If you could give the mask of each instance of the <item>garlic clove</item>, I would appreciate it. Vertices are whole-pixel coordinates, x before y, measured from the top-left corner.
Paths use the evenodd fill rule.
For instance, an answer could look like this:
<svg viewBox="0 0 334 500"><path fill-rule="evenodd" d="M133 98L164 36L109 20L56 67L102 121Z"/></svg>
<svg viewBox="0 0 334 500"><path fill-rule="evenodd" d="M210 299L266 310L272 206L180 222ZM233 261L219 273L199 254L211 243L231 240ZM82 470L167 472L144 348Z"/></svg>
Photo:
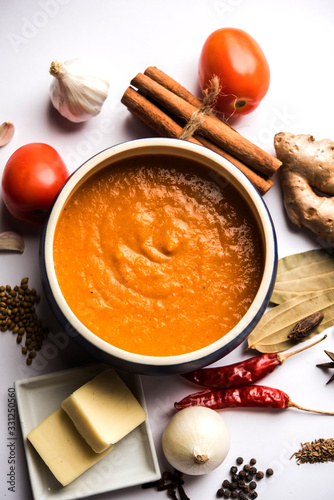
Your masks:
<svg viewBox="0 0 334 500"><path fill-rule="evenodd" d="M17 251L21 253L23 253L25 246L24 241L22 237L16 233L11 231L6 231L8 232L4 232L0 233L0 250L9 251Z"/></svg>
<svg viewBox="0 0 334 500"><path fill-rule="evenodd" d="M14 134L15 130L14 126L12 122L6 121L0 125L0 147L2 147L9 143L12 138Z"/></svg>

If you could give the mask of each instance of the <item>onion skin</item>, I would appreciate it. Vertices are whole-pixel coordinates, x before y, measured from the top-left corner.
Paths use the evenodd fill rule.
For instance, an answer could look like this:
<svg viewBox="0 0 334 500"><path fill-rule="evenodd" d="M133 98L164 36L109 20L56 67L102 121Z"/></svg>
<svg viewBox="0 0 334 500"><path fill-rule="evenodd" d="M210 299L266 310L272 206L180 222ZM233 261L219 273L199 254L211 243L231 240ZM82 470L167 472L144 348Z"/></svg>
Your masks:
<svg viewBox="0 0 334 500"><path fill-rule="evenodd" d="M200 475L205 474L217 468L224 460L228 453L230 445L230 435L228 427L222 417L216 412L208 408L198 406L186 408L180 411L173 416L165 428L162 438L162 447L166 458L173 467L181 472L191 475Z"/></svg>

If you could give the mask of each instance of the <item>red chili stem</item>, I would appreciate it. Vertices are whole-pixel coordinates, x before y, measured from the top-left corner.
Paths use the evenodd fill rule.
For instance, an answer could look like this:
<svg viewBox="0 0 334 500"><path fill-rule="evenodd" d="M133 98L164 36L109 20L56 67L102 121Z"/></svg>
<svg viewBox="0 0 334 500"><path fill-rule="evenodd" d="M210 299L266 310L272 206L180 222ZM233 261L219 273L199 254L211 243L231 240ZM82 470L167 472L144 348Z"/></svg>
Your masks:
<svg viewBox="0 0 334 500"><path fill-rule="evenodd" d="M285 354L278 354L279 357L281 361L281 364L287 359L299 353L309 349L310 348L321 342L327 338L327 335L325 335L320 339L319 339L311 344L310 344L299 349Z"/></svg>
<svg viewBox="0 0 334 500"><path fill-rule="evenodd" d="M229 408L245 408L249 407L273 409L284 409L292 407L306 411L330 415L334 415L334 412L321 411L308 409L300 406L292 402L287 394L280 389L272 388L265 386L255 385L243 386L245 387L222 389L209 389L189 395L173 405L178 410L193 406L202 406L217 410Z"/></svg>
<svg viewBox="0 0 334 500"><path fill-rule="evenodd" d="M227 388L244 386L256 382L275 370L279 366L287 359L294 355L312 347L326 338L326 334L323 338L307 346L295 351L282 355L278 353L268 353L253 357L243 361L221 367L205 368L193 371L182 375L183 377L192 382L206 387L217 388Z"/></svg>

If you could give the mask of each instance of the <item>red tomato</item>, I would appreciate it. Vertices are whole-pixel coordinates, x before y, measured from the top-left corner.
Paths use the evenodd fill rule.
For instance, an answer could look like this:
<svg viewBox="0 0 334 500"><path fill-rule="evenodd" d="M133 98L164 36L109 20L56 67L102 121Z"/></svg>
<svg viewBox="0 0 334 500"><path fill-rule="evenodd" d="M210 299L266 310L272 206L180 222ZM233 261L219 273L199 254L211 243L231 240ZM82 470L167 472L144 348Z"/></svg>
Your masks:
<svg viewBox="0 0 334 500"><path fill-rule="evenodd" d="M23 146L16 150L6 163L3 173L2 180L2 198L10 213L17 219L34 224L43 224L47 214L53 203L58 192L68 178L68 171L62 159L55 149L46 144L40 143L32 143Z"/></svg>
<svg viewBox="0 0 334 500"><path fill-rule="evenodd" d="M226 116L236 116L248 114L256 108L268 91L270 80L270 72L268 63L262 50L259 45L249 34L242 30L234 28L222 28L212 33L205 42L199 59L199 81L202 91L208 87L210 81L215 74L219 77L221 85L221 91L214 108Z"/></svg>

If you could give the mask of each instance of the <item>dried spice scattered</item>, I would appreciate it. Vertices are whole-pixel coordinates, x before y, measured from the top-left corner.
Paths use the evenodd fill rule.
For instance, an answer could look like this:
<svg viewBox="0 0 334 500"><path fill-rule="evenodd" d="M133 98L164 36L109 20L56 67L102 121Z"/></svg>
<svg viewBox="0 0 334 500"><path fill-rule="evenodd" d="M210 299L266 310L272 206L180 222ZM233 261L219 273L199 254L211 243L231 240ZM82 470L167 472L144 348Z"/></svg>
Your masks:
<svg viewBox="0 0 334 500"><path fill-rule="evenodd" d="M42 322L38 317L34 306L39 302L40 298L35 289L27 287L29 279L26 277L21 280L20 284L13 287L6 285L0 286L0 332L10 331L16 335L16 343L21 346L22 354L26 356L26 364L30 365L41 347L48 333L48 329L42 326Z"/></svg>
<svg viewBox="0 0 334 500"><path fill-rule="evenodd" d="M164 471L160 479L142 485L142 489L154 488L158 491L166 491L168 497L174 500L190 500L186 493L184 489L184 485L183 474L175 468L173 472L168 471ZM179 498L177 495L178 492Z"/></svg>
<svg viewBox="0 0 334 500"><path fill-rule="evenodd" d="M290 458L291 459L295 456L298 465L306 463L322 463L332 461L334 461L334 438L325 439L321 438L314 441L301 444L301 449L293 454Z"/></svg>
<svg viewBox="0 0 334 500"><path fill-rule="evenodd" d="M247 465L247 463L239 470L237 466L232 466L230 469L230 479L224 479L220 488L218 489L216 494L217 498L237 498L243 500L258 498L258 493L255 491L257 487L257 481L258 481L264 478L264 471L259 471L254 466L257 462L255 458L252 458ZM237 465L242 465L244 461L243 457L238 457L236 460ZM267 469L266 473L267 477L273 474L273 469ZM267 472L271 470L271 473Z"/></svg>
<svg viewBox="0 0 334 500"><path fill-rule="evenodd" d="M296 323L287 338L299 341L306 338L313 329L315 328L323 321L324 317L323 313L319 311L309 315Z"/></svg>
<svg viewBox="0 0 334 500"><path fill-rule="evenodd" d="M318 367L325 368L334 368L334 353L332 353L328 351L325 350L324 352L329 356L332 361L330 362L319 364L315 365ZM334 380L334 375L332 375L330 379L328 381L326 385L330 383L330 382Z"/></svg>

